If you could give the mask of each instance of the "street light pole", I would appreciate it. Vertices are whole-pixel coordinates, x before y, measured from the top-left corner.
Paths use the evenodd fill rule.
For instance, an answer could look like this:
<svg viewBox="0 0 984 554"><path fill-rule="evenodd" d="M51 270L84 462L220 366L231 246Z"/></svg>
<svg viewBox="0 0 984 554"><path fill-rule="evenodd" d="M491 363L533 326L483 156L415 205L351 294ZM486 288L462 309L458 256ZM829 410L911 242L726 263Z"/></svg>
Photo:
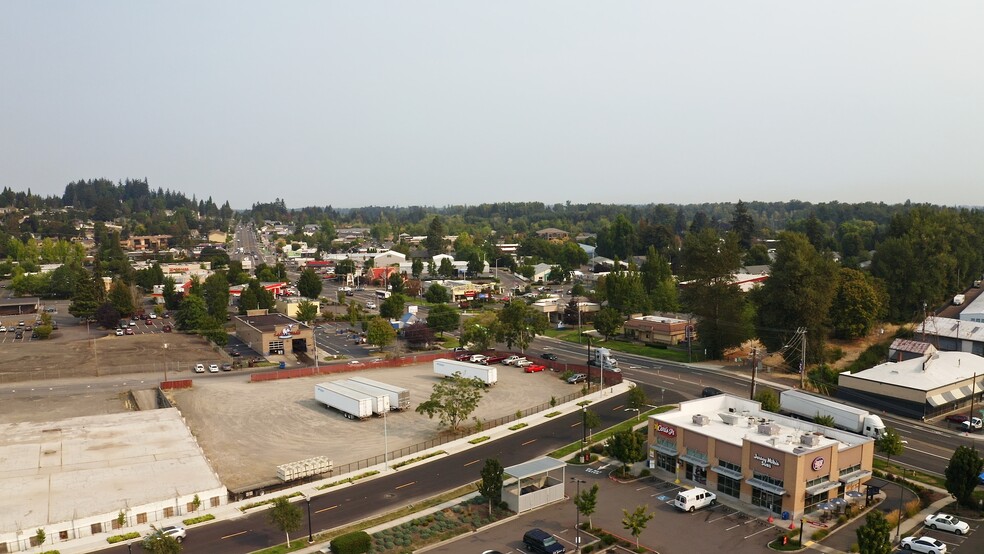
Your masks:
<svg viewBox="0 0 984 554"><path fill-rule="evenodd" d="M577 505L577 501L579 498L579 487L581 483L585 483L587 482L575 477L571 477L571 480L575 482L576 486L575 506L576 510L576 528L575 549L575 553L580 553L580 511Z"/></svg>
<svg viewBox="0 0 984 554"><path fill-rule="evenodd" d="M903 475L902 483L899 483L900 491L899 518L897 526L896 543L900 542L900 531L904 501L904 493L905 471L906 468L902 467Z"/></svg>
<svg viewBox="0 0 984 554"><path fill-rule="evenodd" d="M309 538L309 544L314 542L313 539L312 525L311 516L311 497L306 495L307 511L308 518Z"/></svg>
<svg viewBox="0 0 984 554"><path fill-rule="evenodd" d="M385 410L383 414L384 428L384 466L385 470L388 470L388 432L386 418L386 413Z"/></svg>
<svg viewBox="0 0 984 554"><path fill-rule="evenodd" d="M586 405L582 407L582 432L581 455L581 459L583 463L586 463L588 460L585 454L586 440L586 412L587 408Z"/></svg>

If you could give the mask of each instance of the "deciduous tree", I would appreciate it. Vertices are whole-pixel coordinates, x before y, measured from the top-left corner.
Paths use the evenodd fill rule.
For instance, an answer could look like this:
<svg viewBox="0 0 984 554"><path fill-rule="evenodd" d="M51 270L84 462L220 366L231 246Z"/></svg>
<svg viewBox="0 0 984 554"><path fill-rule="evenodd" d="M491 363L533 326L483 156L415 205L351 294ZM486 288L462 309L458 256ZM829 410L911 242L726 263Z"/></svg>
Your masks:
<svg viewBox="0 0 984 554"><path fill-rule="evenodd" d="M441 333L442 338L444 333L457 329L460 323L460 314L457 309L452 306L444 304L439 304L431 308L428 312L426 322L427 326L436 332Z"/></svg>
<svg viewBox="0 0 984 554"><path fill-rule="evenodd" d="M536 336L544 333L548 325L547 316L520 300L512 300L498 314L498 325L496 331L496 338L501 342L505 342L510 349L514 345L519 346L521 351L525 351Z"/></svg>
<svg viewBox="0 0 984 554"><path fill-rule="evenodd" d="M373 317L368 323L366 334L368 342L378 346L382 349L396 340L396 332L392 325L387 321L380 317Z"/></svg>
<svg viewBox="0 0 984 554"><path fill-rule="evenodd" d="M458 373L435 384L431 395L428 400L418 405L416 409L416 413L425 414L432 419L437 416L442 426L447 426L453 431L457 431L461 422L467 420L477 407L487 388L478 378L465 378Z"/></svg>
<svg viewBox="0 0 984 554"><path fill-rule="evenodd" d="M971 508L976 506L973 495L979 476L984 468L984 462L976 450L967 446L959 446L954 452L944 472L946 489L954 496L961 505Z"/></svg>
<svg viewBox="0 0 984 554"><path fill-rule="evenodd" d="M644 446L639 435L631 430L615 432L608 441L607 447L608 453L623 464L619 471L624 475L629 465L645 458Z"/></svg>
<svg viewBox="0 0 984 554"><path fill-rule="evenodd" d="M478 492L484 496L489 502L489 514L492 515L493 506L501 503L501 494L503 482L504 469L498 459L493 458L485 459L485 464L481 472L481 480L478 487Z"/></svg>
<svg viewBox="0 0 984 554"><path fill-rule="evenodd" d="M889 554L894 550L891 539L891 526L881 510L876 509L870 511L866 517L865 524L856 530L856 534L858 541L858 546L860 554Z"/></svg>
<svg viewBox="0 0 984 554"><path fill-rule="evenodd" d="M904 450L904 445L900 435L893 428L886 428L885 432L875 441L875 449L886 456L886 461L889 465L891 457L900 455Z"/></svg>
<svg viewBox="0 0 984 554"><path fill-rule="evenodd" d="M623 324L625 320L621 313L616 309L605 307L596 314L593 323L595 329L604 336L606 340L609 339L616 334L618 330Z"/></svg>
<svg viewBox="0 0 984 554"><path fill-rule="evenodd" d="M636 549L639 549L639 537L642 531L646 528L647 524L655 515L648 512L646 506L637 506L635 510L631 513L623 509L623 521L622 519L623 528L629 531L632 536L636 538Z"/></svg>
<svg viewBox="0 0 984 554"><path fill-rule="evenodd" d="M273 506L269 512L269 519L273 525L285 533L288 548L290 544L289 534L299 529L301 525L303 513L300 507L292 503L287 496L280 496L273 500Z"/></svg>
<svg viewBox="0 0 984 554"><path fill-rule="evenodd" d="M593 527L591 518L592 514L596 511L599 488L598 484L594 484L591 488L580 491L581 493L575 496L574 501L576 508L580 514L588 518L588 523L589 527Z"/></svg>

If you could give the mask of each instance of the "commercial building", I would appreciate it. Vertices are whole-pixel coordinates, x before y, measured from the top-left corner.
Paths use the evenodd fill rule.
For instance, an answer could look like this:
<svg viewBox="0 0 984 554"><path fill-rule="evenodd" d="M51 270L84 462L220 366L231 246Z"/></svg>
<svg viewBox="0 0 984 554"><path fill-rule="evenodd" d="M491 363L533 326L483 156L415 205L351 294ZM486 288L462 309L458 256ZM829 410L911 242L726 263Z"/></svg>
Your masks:
<svg viewBox="0 0 984 554"><path fill-rule="evenodd" d="M630 338L649 344L675 345L687 341L689 321L670 317L654 316L631 317L623 326L624 334ZM692 326L689 331L693 335Z"/></svg>
<svg viewBox="0 0 984 554"><path fill-rule="evenodd" d="M725 394L681 403L679 409L649 417L649 466L666 477L679 479L765 509L779 516L794 519L816 511L818 504L860 489L871 476L874 442L871 438L764 411L757 402Z"/></svg>
<svg viewBox="0 0 984 554"><path fill-rule="evenodd" d="M896 414L919 419L935 417L969 405L973 402L980 403L984 397L984 358L968 352L941 352L928 345L923 355L895 362L888 362L856 373L844 372L839 375L837 397Z"/></svg>
<svg viewBox="0 0 984 554"><path fill-rule="evenodd" d="M57 551L60 542L101 534L107 537L132 531L133 526L166 521L182 516L195 517L227 503L229 496L179 412L174 407L105 415L75 417L52 422L24 422L0 424L0 540L0 552L37 552L36 529L44 529L47 537L43 550Z"/></svg>
<svg viewBox="0 0 984 554"><path fill-rule="evenodd" d="M313 330L309 327L294 319L282 314L269 314L262 310L255 314L249 312L244 316L238 316L234 318L237 336L251 348L259 353L274 355L284 355L296 352L309 352L314 346Z"/></svg>

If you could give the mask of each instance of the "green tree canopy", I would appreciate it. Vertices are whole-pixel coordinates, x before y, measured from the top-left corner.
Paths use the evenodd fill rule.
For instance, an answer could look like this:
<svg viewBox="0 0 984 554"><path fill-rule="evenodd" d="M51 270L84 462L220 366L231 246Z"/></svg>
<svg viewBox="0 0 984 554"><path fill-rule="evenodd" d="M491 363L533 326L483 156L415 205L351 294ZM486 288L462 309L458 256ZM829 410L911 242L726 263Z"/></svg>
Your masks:
<svg viewBox="0 0 984 554"><path fill-rule="evenodd" d="M369 320L366 332L368 342L378 346L382 349L395 341L396 337L396 332L392 325L387 321L380 317L374 317Z"/></svg>
<svg viewBox="0 0 984 554"><path fill-rule="evenodd" d="M884 513L880 510L876 509L870 511L866 517L865 524L856 530L856 534L858 541L858 546L860 554L890 554L894 550L891 538L891 526L886 519Z"/></svg>
<svg viewBox="0 0 984 554"><path fill-rule="evenodd" d="M639 549L639 537L642 531L646 528L647 524L655 515L648 512L646 506L639 506L631 513L623 509L623 521L622 519L623 528L629 531L632 536L636 538L636 548Z"/></svg>
<svg viewBox="0 0 984 554"><path fill-rule="evenodd" d="M290 545L289 534L299 529L301 525L303 513L300 507L290 502L288 496L280 496L273 500L273 506L269 512L269 519L273 525L285 533L286 539L286 545Z"/></svg>
<svg viewBox="0 0 984 554"><path fill-rule="evenodd" d="M589 527L593 527L591 519L592 514L596 511L599 487L596 482L590 489L581 490L579 494L575 495L574 502L576 508L580 514L588 518L588 523Z"/></svg>
<svg viewBox="0 0 984 554"><path fill-rule="evenodd" d="M967 446L959 446L954 452L944 472L946 489L954 496L961 505L970 508L977 507L973 494L977 484L978 477L984 469L984 461L975 449Z"/></svg>
<svg viewBox="0 0 984 554"><path fill-rule="evenodd" d="M478 492L488 499L489 503L489 514L492 515L493 506L501 503L501 494L503 482L504 469L498 459L493 458L485 459L485 464L481 472L481 480L478 487Z"/></svg>
<svg viewBox="0 0 984 554"><path fill-rule="evenodd" d="M319 297L322 291L323 285L322 280L318 274L311 268L305 268L300 275L297 284L298 291L301 296L311 299L315 299Z"/></svg>
<svg viewBox="0 0 984 554"><path fill-rule="evenodd" d="M546 315L538 311L521 300L512 300L503 307L498 314L498 327L496 331L496 338L501 342L505 342L510 349L514 345L519 346L521 351L525 351L536 336L544 333L548 324Z"/></svg>
<svg viewBox="0 0 984 554"><path fill-rule="evenodd" d="M396 319L400 318L403 315L406 303L406 297L399 293L395 293L383 301L379 308L380 316L385 318Z"/></svg>
<svg viewBox="0 0 984 554"><path fill-rule="evenodd" d="M838 284L830 310L830 315L835 335L839 338L852 340L866 336L872 329L875 323L884 313L885 294L881 288L869 274L849 268L840 268Z"/></svg>
<svg viewBox="0 0 984 554"><path fill-rule="evenodd" d="M904 445L901 437L898 432L891 428L886 428L885 432L875 441L875 449L886 456L886 460L889 464L891 457L901 455L904 450Z"/></svg>
<svg viewBox="0 0 984 554"><path fill-rule="evenodd" d="M480 351L488 351L495 342L498 331L499 322L496 315L491 312L483 312L476 316L466 319L462 326L462 330L460 340L463 345L469 345L473 350Z"/></svg>
<svg viewBox="0 0 984 554"><path fill-rule="evenodd" d="M450 294L447 288L438 283L431 283L428 287L424 295L425 299L429 302L437 304L450 302Z"/></svg>
<svg viewBox="0 0 984 554"><path fill-rule="evenodd" d="M434 385L433 391L428 400L418 405L416 409L416 413L425 414L432 420L436 415L439 419L441 426L447 426L453 431L457 431L461 423L469 418L487 390L483 383L477 378L467 378L455 373L454 376L442 380Z"/></svg>
<svg viewBox="0 0 984 554"><path fill-rule="evenodd" d="M624 323L625 319L619 311L613 308L605 307L596 314L593 322L594 328L606 338L606 340L614 336L618 330Z"/></svg>
<svg viewBox="0 0 984 554"><path fill-rule="evenodd" d="M643 442L639 434L629 430L615 432L608 441L607 446L608 453L623 464L621 470L623 476L627 469L628 465L645 459L645 452Z"/></svg>
<svg viewBox="0 0 984 554"><path fill-rule="evenodd" d="M319 306L313 302L306 300L299 303L297 313L297 320L307 323L315 321L318 316L318 310Z"/></svg>
<svg viewBox="0 0 984 554"><path fill-rule="evenodd" d="M452 331L458 328L460 321L460 314L457 309L452 306L444 304L439 304L429 309L427 316L426 323L433 331L441 333L443 338L443 333Z"/></svg>

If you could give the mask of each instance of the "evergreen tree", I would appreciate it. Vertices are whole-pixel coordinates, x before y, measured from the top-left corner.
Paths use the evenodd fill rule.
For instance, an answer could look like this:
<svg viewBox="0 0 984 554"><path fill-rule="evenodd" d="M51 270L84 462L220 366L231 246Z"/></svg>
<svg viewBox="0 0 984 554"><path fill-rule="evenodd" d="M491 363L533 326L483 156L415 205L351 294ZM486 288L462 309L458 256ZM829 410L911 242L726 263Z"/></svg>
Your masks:
<svg viewBox="0 0 984 554"><path fill-rule="evenodd" d="M108 300L121 316L129 316L135 313L135 309L132 292L129 286L121 280L114 280L108 296Z"/></svg>
<svg viewBox="0 0 984 554"><path fill-rule="evenodd" d="M481 472L481 480L478 487L478 492L488 499L489 503L489 514L491 517L493 506L501 503L501 496L503 481L504 469L498 459L492 458L485 460L485 464Z"/></svg>
<svg viewBox="0 0 984 554"><path fill-rule="evenodd" d="M946 489L954 496L961 505L970 508L977 507L973 494L978 481L978 477L984 469L984 461L975 449L967 446L959 446L954 452L944 472Z"/></svg>
<svg viewBox="0 0 984 554"><path fill-rule="evenodd" d="M870 511L866 517L865 524L857 529L856 533L858 541L858 546L860 554L890 554L894 550L891 538L891 526L885 517L883 511L875 509Z"/></svg>
<svg viewBox="0 0 984 554"><path fill-rule="evenodd" d="M755 231L755 225L754 220L748 211L747 205L743 201L739 200L735 207L731 223L731 231L737 235L739 245L744 251L748 251L752 245L752 241Z"/></svg>
<svg viewBox="0 0 984 554"><path fill-rule="evenodd" d="M322 291L323 287L322 279L318 275L312 268L305 268L301 273L297 283L298 292L303 296L310 299L315 299L319 297Z"/></svg>

